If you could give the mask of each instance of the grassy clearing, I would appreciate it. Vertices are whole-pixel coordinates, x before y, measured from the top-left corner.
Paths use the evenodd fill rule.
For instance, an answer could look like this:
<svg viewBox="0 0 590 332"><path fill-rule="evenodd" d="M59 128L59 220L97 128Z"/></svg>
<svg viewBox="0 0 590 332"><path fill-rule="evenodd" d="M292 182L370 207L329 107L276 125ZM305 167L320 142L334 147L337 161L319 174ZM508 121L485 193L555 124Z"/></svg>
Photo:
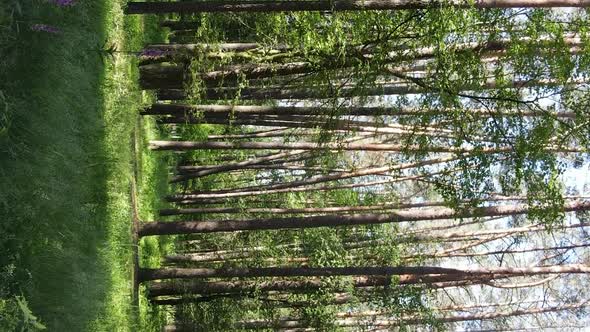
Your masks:
<svg viewBox="0 0 590 332"><path fill-rule="evenodd" d="M0 45L0 234L1 299L8 304L15 295L24 294L33 312L52 331L146 331L157 325L151 310L140 310L148 315L137 318L131 304L131 272L132 266L130 185L134 172L133 135L144 136L155 127L143 124L137 128L137 110L148 98L137 87L137 63L131 55L118 54L103 63L96 50L107 41L116 44L119 50L137 50L143 45L145 36L156 38L156 34L150 31L144 36L144 27L154 26L153 20L144 22L142 17L124 17L121 8L124 1L80 1L73 7L61 8L46 2L21 0L0 4ZM147 154L140 163L142 201L156 201L157 190L148 191L163 168ZM40 23L56 26L61 32L53 33L31 30L31 25ZM153 205L142 206L142 214L148 214Z"/></svg>

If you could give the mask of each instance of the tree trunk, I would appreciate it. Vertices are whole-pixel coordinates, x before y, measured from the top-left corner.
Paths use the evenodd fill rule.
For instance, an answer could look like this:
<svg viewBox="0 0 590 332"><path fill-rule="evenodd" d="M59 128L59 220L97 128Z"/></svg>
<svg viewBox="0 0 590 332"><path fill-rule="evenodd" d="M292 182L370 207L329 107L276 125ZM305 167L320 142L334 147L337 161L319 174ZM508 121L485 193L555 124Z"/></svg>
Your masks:
<svg viewBox="0 0 590 332"><path fill-rule="evenodd" d="M178 182L185 181L189 179L233 170L238 170L250 165L257 165L275 163L283 163L301 161L305 161L314 158L312 154L303 150L299 151L296 151L277 153L267 155L244 161L222 165L218 165L210 168L191 173L191 174L177 176L172 178L171 182ZM365 138L366 134L346 139L345 142L351 142ZM354 172L340 172L339 174L350 174ZM378 172L377 175L384 172Z"/></svg>
<svg viewBox="0 0 590 332"><path fill-rule="evenodd" d="M451 253L453 252L446 253L444 252L428 254L405 256L401 258L405 260L407 259L420 258L439 258L462 257L472 257L496 255L524 254L537 251L568 250L587 247L590 246L587 244L579 244L575 245L564 246L544 247L540 247L530 248L518 250L498 250L494 251L474 252L459 252Z"/></svg>
<svg viewBox="0 0 590 332"><path fill-rule="evenodd" d="M448 146L429 146L425 147L417 146L410 146L395 144L369 143L325 143L319 144L312 142L296 142L292 143L270 142L226 142L204 141L155 141L150 141L150 148L153 150L170 150L179 151L204 149L215 150L219 149L224 150L240 150L244 149L261 150L300 150L321 151L325 150L342 151L375 151L398 152L422 152L445 153L453 153L462 154L476 151L487 154L506 153L514 151L512 147L481 148L477 149L473 148L460 148ZM586 148L576 147L546 147L545 151L551 152L574 153L584 152Z"/></svg>
<svg viewBox="0 0 590 332"><path fill-rule="evenodd" d="M173 296L193 294L207 295L218 294L246 294L258 291L262 292L277 291L285 291L295 293L303 293L319 289L323 284L320 280L312 279L313 280L295 281L287 281L283 280L260 282L238 281L217 281L213 282L193 281L181 283L177 282L169 282L149 283L148 288L149 296L153 298L160 296ZM355 287L365 287L384 286L390 284L389 280L383 278L370 280L366 279L360 279L355 282Z"/></svg>
<svg viewBox="0 0 590 332"><path fill-rule="evenodd" d="M333 169L325 168L317 166L289 165L279 164L264 164L262 165L249 165L242 168L241 170L274 170L295 171L322 172L326 173L341 172L346 172L350 170L338 169ZM205 169L215 168L218 165L203 165L199 166L179 166L178 169L179 174L188 174Z"/></svg>
<svg viewBox="0 0 590 332"><path fill-rule="evenodd" d="M590 0L482 0L475 2L456 0L449 1L417 0L333 0L297 1L293 0L275 1L264 1L260 0L248 1L207 0L203 1L155 2L128 2L125 14L144 14L151 13L155 14L176 13L225 12L264 12L303 11L345 11L419 9L447 7L470 8L513 8L528 7L537 8L560 7L585 7L590 6Z"/></svg>
<svg viewBox="0 0 590 332"><path fill-rule="evenodd" d="M439 139L444 138L456 140L457 135L451 131L433 126L418 128L405 125L380 123L376 121L364 121L327 116L313 115L308 116L304 115L252 115L245 113L238 113L226 117L221 114L203 113L197 114L178 115L161 117L156 120L160 123L173 124L205 124L238 125L249 125L263 127L265 126L272 127L282 126L281 127L298 129L305 128L315 129L320 128L326 133L328 129L332 135L344 134L352 132L361 133L369 133L373 135L395 135L395 138L389 138L388 140L399 139L399 135L413 135L434 137ZM470 140L481 142L493 142L485 137L473 136ZM301 134L291 132L289 136L301 136ZM271 135L271 137L283 137L288 135ZM312 134L305 133L306 137Z"/></svg>
<svg viewBox="0 0 590 332"><path fill-rule="evenodd" d="M194 178L236 170L240 170L246 167L256 165L266 164L270 162L276 162L280 160L289 160L288 158L296 156L309 156L302 150L300 151L292 151L279 153L275 153L268 155L247 160L219 165L214 166L207 169L200 170L195 172L192 172L190 178ZM174 183L179 181L173 180ZM185 179L178 179L181 181Z"/></svg>
<svg viewBox="0 0 590 332"><path fill-rule="evenodd" d="M246 139L268 137L283 137L286 133L287 135L291 132L289 128L283 128L279 127L281 128L264 130L252 131L245 130L240 134L230 134L212 135L208 135L207 138L209 140L215 140L217 139L221 140L234 139Z"/></svg>
<svg viewBox="0 0 590 332"><path fill-rule="evenodd" d="M460 269L424 266L418 267L399 266L363 267L323 267L319 268L309 267L279 267L257 268L223 268L219 269L207 268L180 268L152 269L140 268L139 281L167 279L221 278L244 278L267 277L320 277L343 276L413 276L421 280L427 275L451 275L474 278L475 277L484 278L490 281L494 279L494 275L508 275L516 277L552 274L574 274L590 273L590 266L579 264L559 265L519 268L515 267L497 268L478 268Z"/></svg>
<svg viewBox="0 0 590 332"><path fill-rule="evenodd" d="M238 208L230 207L208 208L180 209L164 209L160 210L160 216L187 214L216 213L253 213L276 214L307 214L330 213L361 212L359 211L382 211L387 210L425 207L446 206L445 202L442 201L438 202L404 203L375 205L367 206L342 206L315 208ZM504 201L508 200L521 201L526 200L526 197L508 197L506 198L493 198L485 201L490 202ZM316 187L311 190L318 190ZM463 203L469 203L467 200Z"/></svg>
<svg viewBox="0 0 590 332"><path fill-rule="evenodd" d="M281 76L290 76L300 74L310 74L353 67L360 63L369 63L375 65L389 64L401 61L411 61L433 59L436 54L436 48L428 47L410 51L406 50L390 52L381 64L374 63L373 56L370 52L358 47L354 47L349 50L350 55L341 60L336 61L328 55L324 55L324 61L320 63L301 61L276 64L268 63L253 63L232 65L216 70L200 73L199 77L204 81L211 83L225 82L234 82L237 78L256 79ZM483 57L495 53L505 53L515 40L503 39L498 41L483 43L461 43L454 46L456 52L472 51L477 52ZM582 46L581 38L570 38L566 35L564 39L565 44L575 47ZM540 37L534 40L519 37L518 42L530 41L541 46L541 42L546 42L548 38ZM404 68L405 72L409 68Z"/></svg>
<svg viewBox="0 0 590 332"><path fill-rule="evenodd" d="M458 211L448 208L408 211L400 211L389 214L343 215L333 215L306 217L237 220L205 221L150 222L140 224L138 236L183 234L225 232L241 230L268 230L325 227L380 224L427 220L437 220L492 216L504 216L528 213L531 208L526 205L505 205L503 206L493 206L469 209L464 211ZM590 201L578 201L565 204L563 208L563 212L590 210Z"/></svg>
<svg viewBox="0 0 590 332"><path fill-rule="evenodd" d="M172 30L176 30L195 29L199 28L201 26L201 22L200 19L198 19L194 21L188 21L180 20L182 21L170 20L165 20L160 23L160 26L169 28Z"/></svg>
<svg viewBox="0 0 590 332"><path fill-rule="evenodd" d="M262 47L259 43L220 43L218 44L152 44L148 45L143 49L150 50L157 50L167 52L206 52L211 51L234 52L238 52L249 51L258 49ZM278 47L279 49L282 47Z"/></svg>
<svg viewBox="0 0 590 332"><path fill-rule="evenodd" d="M181 268L151 269L141 268L139 278L142 282L151 280L170 279L220 278L243 278L266 277L296 277L343 276L382 276L405 275L456 274L457 275L494 274L493 272L483 273L475 272L473 273L460 270L436 267L354 267L332 268L294 267L274 267L270 268L225 268L221 269L203 268Z"/></svg>
<svg viewBox="0 0 590 332"><path fill-rule="evenodd" d="M292 293L303 293L314 292L326 286L320 279L309 279L304 281L286 280L279 280L259 282L243 281L216 281L208 282L199 280L181 281L176 280L172 281L149 283L148 290L150 298L155 298L161 296L181 296L193 294L199 294L205 296L216 294L249 294L255 292L267 292L276 291ZM479 276L469 277L454 275L432 276L427 276L420 278L409 275L397 279L396 283L400 285L413 284L425 284L432 289L463 286L478 284L487 282L487 278ZM353 282L354 288L361 289L377 287L386 287L392 285L391 279L384 277L376 277L372 278L360 277L356 277ZM333 291L340 292L346 292L350 289L344 287ZM499 275L495 279L506 278Z"/></svg>
<svg viewBox="0 0 590 332"><path fill-rule="evenodd" d="M525 309L519 309L507 312L478 313L466 315L462 314L434 318L434 322L441 323L453 323L457 322L489 320L527 315L539 314L578 309L589 306L588 300L583 302L556 306ZM367 321L362 319L338 319L334 321L334 326L352 328L356 327L365 329L368 327L393 327L405 325L419 325L432 323L432 319L428 317L420 317L416 315L407 316L396 319L390 319L386 317L379 317L380 315L374 315L374 318ZM236 328L249 329L280 328L304 328L310 326L310 322L304 320L300 320L289 318L284 318L277 321L255 320L242 322L237 324Z"/></svg>
<svg viewBox="0 0 590 332"><path fill-rule="evenodd" d="M139 67L140 73L140 86L144 89L183 89L185 82L185 69L183 65L168 63L162 64L154 64L144 65Z"/></svg>
<svg viewBox="0 0 590 332"><path fill-rule="evenodd" d="M501 88L519 89L530 87L546 86L550 87L561 85L560 81L549 79L535 81L527 80L516 80L499 86L494 79L489 79L481 84L474 85L458 86L452 91L441 91L423 84L423 80L394 73L400 78L405 80L392 83L385 83L374 86L364 87L353 84L340 85L336 84L311 87L285 86L275 86L259 88L253 87L239 88L210 88L202 90L202 98L212 100L224 100L238 97L243 100L296 100L319 99L348 98L363 96L378 96L431 93L443 92L455 94L462 91L473 91L490 90ZM176 89L160 89L157 96L161 100L179 100L186 99L187 95L185 91ZM567 84L579 84L587 82L587 79L577 79Z"/></svg>
<svg viewBox="0 0 590 332"><path fill-rule="evenodd" d="M209 197L224 198L249 196L255 192L267 194L282 192L288 189L292 189L295 191L307 191L307 187L305 190L297 190L301 187L306 187L315 184L354 178L371 175L376 175L380 174L425 166L440 164L456 160L456 157L443 157L412 163L401 164L393 166L371 167L361 169L350 172L343 172L324 175L318 175L306 179L289 182L242 188L243 191L239 192L223 194L200 195L199 193L191 194L185 194L166 197L168 201L178 202ZM353 183L339 186L341 189L359 187L363 185ZM422 175L399 178L399 180L404 181L408 179L413 179Z"/></svg>
<svg viewBox="0 0 590 332"><path fill-rule="evenodd" d="M278 115L330 115L347 116L351 115L362 116L424 116L451 115L463 112L468 115L472 115L478 117L527 117L554 116L558 118L576 118L575 112L562 112L556 113L550 110L542 111L519 110L507 111L503 111L479 109L467 109L463 110L449 109L431 109L427 110L415 108L354 106L338 108L320 107L288 106L265 106L243 105L201 105L179 104L162 104L156 103L141 112L144 115L184 115L196 112L201 114L214 113L221 113L225 118L238 113L255 114Z"/></svg>

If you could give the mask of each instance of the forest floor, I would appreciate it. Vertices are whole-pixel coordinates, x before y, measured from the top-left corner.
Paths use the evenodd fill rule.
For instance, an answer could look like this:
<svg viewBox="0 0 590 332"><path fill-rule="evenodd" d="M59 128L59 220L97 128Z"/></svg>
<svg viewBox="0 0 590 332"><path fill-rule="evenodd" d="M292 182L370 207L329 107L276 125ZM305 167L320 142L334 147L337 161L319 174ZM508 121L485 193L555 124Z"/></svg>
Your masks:
<svg viewBox="0 0 590 332"><path fill-rule="evenodd" d="M19 309L9 308L16 296L24 296L32 313L51 331L147 331L157 329L164 314L148 307L145 299L140 298L140 310L131 304L133 265L131 183L136 177L140 217L145 220L154 218L160 191L166 190L165 160L159 159L144 148L148 139L158 135L155 124L138 116L139 109L150 101L151 96L142 92L137 85L137 59L126 51L140 50L146 42L161 41L155 18L123 15L124 0L94 1L80 0L62 8L51 1L29 0L11 0L0 4L0 235L0 330L15 326L5 314ZM156 263L164 247L171 244L142 239L141 264L152 265ZM98 52L116 45L116 52Z"/></svg>

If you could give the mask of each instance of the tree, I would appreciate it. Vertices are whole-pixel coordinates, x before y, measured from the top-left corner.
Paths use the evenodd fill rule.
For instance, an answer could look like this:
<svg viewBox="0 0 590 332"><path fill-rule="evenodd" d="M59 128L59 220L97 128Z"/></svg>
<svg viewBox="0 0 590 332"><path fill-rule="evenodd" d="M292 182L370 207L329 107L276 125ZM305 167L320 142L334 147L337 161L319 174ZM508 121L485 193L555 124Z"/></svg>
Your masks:
<svg viewBox="0 0 590 332"><path fill-rule="evenodd" d="M386 214L344 215L333 215L306 217L260 219L246 220L196 221L158 222L141 223L138 233L139 236L199 233L223 232L243 230L285 229L300 228L330 227L404 222L426 220L440 220L458 218L469 218L475 216L483 217L490 216L505 216L519 214L524 214L530 211L531 207L524 205L506 205L475 208L464 211L457 211L447 208L432 210L398 211L394 213ZM577 201L563 206L562 212L590 210L590 201Z"/></svg>
<svg viewBox="0 0 590 332"><path fill-rule="evenodd" d="M177 279L206 278L226 278L283 277L298 277L343 276L405 276L409 279L416 278L423 281L430 276L453 276L457 278L479 278L489 280L493 280L495 276L526 276L552 274L577 273L590 273L590 266L576 264L572 265L544 266L520 268L511 267L505 268L481 268L459 269L423 266L419 267L410 267L406 266L390 267L385 266L377 267L353 267L331 268L296 267L250 268L226 268L222 269L196 268L140 269L140 280Z"/></svg>
<svg viewBox="0 0 590 332"><path fill-rule="evenodd" d="M278 2L252 1L231 2L216 0L212 1L203 1L196 3L189 1L182 1L171 3L129 2L125 11L128 14L140 14L153 13L158 14L186 12L190 13L207 12L224 12L228 11L243 12L326 11L375 10L423 9L436 8L443 6L452 6L462 8L509 8L532 7L536 8L559 7L588 7L590 3L585 0L548 0L539 1L523 0L486 0L475 3L460 1L441 2L437 1L415 1L409 0L401 1L379 0L370 1L348 0L322 1L322 0L301 2L297 1L282 1Z"/></svg>

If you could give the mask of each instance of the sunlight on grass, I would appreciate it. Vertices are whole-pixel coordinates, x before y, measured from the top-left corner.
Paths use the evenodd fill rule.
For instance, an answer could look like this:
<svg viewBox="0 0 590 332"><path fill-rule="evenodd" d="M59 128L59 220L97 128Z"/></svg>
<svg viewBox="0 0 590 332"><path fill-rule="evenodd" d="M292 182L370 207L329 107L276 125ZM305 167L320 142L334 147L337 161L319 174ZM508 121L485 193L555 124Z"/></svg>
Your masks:
<svg viewBox="0 0 590 332"><path fill-rule="evenodd" d="M98 50L102 44L115 44L118 51L137 51L145 44L143 17L125 17L122 10L125 0L79 2L65 9L45 2L18 0L18 12L11 6L0 5L0 23L3 27L0 37L0 162L0 244L3 254L0 260L0 302L2 306L15 295L23 295L32 311L50 331L148 331L157 329L157 318L141 299L142 317L137 317L131 301L132 286L131 281L132 264L130 184L134 174L132 138L136 131L151 130L155 127L137 126L137 112L144 102L144 95L137 86L137 62L133 55L118 52L101 60ZM151 161L147 155L143 163L154 165L142 171L146 188L157 181L152 179L160 161ZM32 23L42 23L58 27L60 32L55 34L30 30ZM1 307L0 314L10 312L11 308ZM147 30L148 37L158 35ZM0 327L5 326L0 316Z"/></svg>
<svg viewBox="0 0 590 332"><path fill-rule="evenodd" d="M99 317L95 322L96 331L132 330L137 329L144 331L157 329L160 324L157 320L158 314L150 309L144 299L140 299L141 317L133 317L133 310L131 300L132 286L130 278L133 265L130 232L131 221L130 184L135 171L142 175L137 178L139 194L139 210L141 214L154 215L155 206L142 202L157 202L157 192L152 189L159 160L155 160L141 152L135 151L134 140L138 136L149 135L156 128L142 125L137 119L137 111L149 97L142 94L137 84L137 61L132 55L121 53L115 55L106 67L104 93L106 132L104 146L108 154L116 158L117 162L110 169L107 180L108 204L107 216L109 248L103 252L103 259L111 264L111 288L107 296L104 317ZM111 13L113 24L107 28L109 32L109 43L115 44L120 51L136 51L142 46L143 24L141 17L125 17L122 13L121 7L117 6ZM139 162L132 159L141 156Z"/></svg>

